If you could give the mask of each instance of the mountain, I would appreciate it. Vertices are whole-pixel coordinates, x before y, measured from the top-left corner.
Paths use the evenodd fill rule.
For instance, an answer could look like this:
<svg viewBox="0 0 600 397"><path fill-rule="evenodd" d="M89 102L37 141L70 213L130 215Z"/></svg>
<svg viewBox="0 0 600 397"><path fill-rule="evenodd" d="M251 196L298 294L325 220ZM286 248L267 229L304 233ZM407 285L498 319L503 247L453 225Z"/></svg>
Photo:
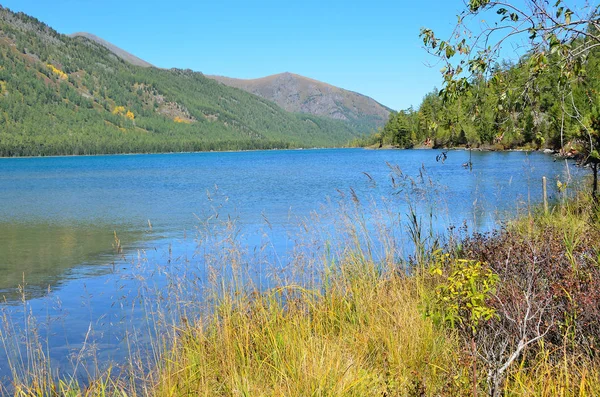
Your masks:
<svg viewBox="0 0 600 397"><path fill-rule="evenodd" d="M144 67L152 67L153 65L118 47L113 44L106 41L101 38L90 33L84 32L77 32L68 36L72 37L83 37L90 40L95 42L103 46L123 60L133 65Z"/></svg>
<svg viewBox="0 0 600 397"><path fill-rule="evenodd" d="M299 75L287 72L261 78L245 80L222 76L206 75L228 86L240 89L274 102L287 111L315 115L345 121L356 128L367 132L385 125L388 120L391 110L367 96ZM151 64L92 34L83 32L79 32L69 35L73 37L84 37L103 46L120 58L133 65L144 67L151 67Z"/></svg>
<svg viewBox="0 0 600 397"><path fill-rule="evenodd" d="M286 72L261 78L248 80L231 78L222 76L206 76L229 86L241 89L272 101L288 111L316 115L345 121L359 128L368 130L383 126L387 122L391 110L377 102L373 99L364 95L333 86L329 84L291 73Z"/></svg>
<svg viewBox="0 0 600 397"><path fill-rule="evenodd" d="M272 102L238 89L226 86L197 72L186 70L136 66L118 57L103 45L82 36L71 37L59 33L39 20L22 13L15 13L0 6L0 156L48 155L252 149L305 147L340 147L366 132L347 122L312 115L287 112Z"/></svg>

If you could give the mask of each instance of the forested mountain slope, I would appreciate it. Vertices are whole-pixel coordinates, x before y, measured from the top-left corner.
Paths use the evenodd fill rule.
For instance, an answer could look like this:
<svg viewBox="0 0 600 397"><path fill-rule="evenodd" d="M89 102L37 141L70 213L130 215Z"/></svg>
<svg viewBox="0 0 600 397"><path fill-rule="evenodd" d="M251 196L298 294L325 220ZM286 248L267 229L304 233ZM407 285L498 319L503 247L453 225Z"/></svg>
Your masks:
<svg viewBox="0 0 600 397"><path fill-rule="evenodd" d="M388 118L391 110L367 96L299 75L288 72L256 79L238 79L221 76L206 76L217 80L228 86L239 88L267 99L273 101L286 110L293 112L298 112L328 117L349 122L357 128L368 131L384 125Z"/></svg>
<svg viewBox="0 0 600 397"><path fill-rule="evenodd" d="M360 133L345 122L309 115L286 112L274 103L237 89L225 86L196 72L175 69L169 70L136 66L124 61L102 46L83 37L70 37L59 33L36 19L21 13L16 14L5 8L0 8L0 156L7 156L215 150L331 146L343 146Z"/></svg>

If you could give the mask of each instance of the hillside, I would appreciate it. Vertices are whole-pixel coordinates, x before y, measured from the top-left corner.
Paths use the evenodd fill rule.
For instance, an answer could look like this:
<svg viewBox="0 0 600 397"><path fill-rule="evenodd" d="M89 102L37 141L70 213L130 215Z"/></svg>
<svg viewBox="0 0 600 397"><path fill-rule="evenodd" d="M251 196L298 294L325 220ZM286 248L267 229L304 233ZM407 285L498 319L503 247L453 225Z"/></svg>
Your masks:
<svg viewBox="0 0 600 397"><path fill-rule="evenodd" d="M216 80L228 86L240 89L274 102L287 111L315 115L343 121L362 132L368 132L384 125L388 120L391 110L371 98L361 94L336 87L326 83L295 74L288 72L257 79L246 80L220 76L206 75L206 77ZM149 63L97 36L84 32L78 32L68 36L73 37L84 37L101 45L126 62L136 66L147 67L154 66Z"/></svg>
<svg viewBox="0 0 600 397"><path fill-rule="evenodd" d="M90 33L84 32L77 32L68 36L72 37L83 37L95 42L103 46L109 50L120 58L129 63L136 66L147 67L152 67L153 65L120 48L113 44L101 38Z"/></svg>
<svg viewBox="0 0 600 397"><path fill-rule="evenodd" d="M168 70L136 66L122 60L105 47L84 37L70 37L59 33L36 19L21 13L16 14L5 8L0 9L0 156L7 156L181 151L224 150L301 147L342 146L358 135L357 129L342 121L288 112L271 102L237 89L225 86L196 72L176 69Z"/></svg>
<svg viewBox="0 0 600 397"><path fill-rule="evenodd" d="M219 76L206 76L229 86L241 89L272 101L288 111L321 116L348 122L360 129L371 130L384 125L387 121L391 110L369 97L302 76L290 73L283 73L257 79L245 80Z"/></svg>

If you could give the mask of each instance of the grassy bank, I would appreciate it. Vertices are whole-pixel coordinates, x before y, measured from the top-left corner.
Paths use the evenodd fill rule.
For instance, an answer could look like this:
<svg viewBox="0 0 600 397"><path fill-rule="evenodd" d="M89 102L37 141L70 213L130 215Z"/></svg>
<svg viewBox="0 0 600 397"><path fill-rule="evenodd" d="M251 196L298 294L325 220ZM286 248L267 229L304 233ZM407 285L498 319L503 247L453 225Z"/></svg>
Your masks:
<svg viewBox="0 0 600 397"><path fill-rule="evenodd" d="M493 395L522 396L600 396L600 225L589 201L583 196L556 206L547 213L533 211L492 234L453 233L444 244L434 245L415 258L398 264L396 252L388 252L383 261L369 255L355 229L335 254L323 254L310 263L298 261L297 268L322 268L316 283L279 282L279 286L262 291L251 283L237 247L228 237L218 239L222 252L218 260L229 270L215 274L209 292L204 294L205 314L194 315L193 301L187 301L184 280L175 280L175 293L169 296L181 313L178 320L155 334L150 359L133 353L127 366L94 375L87 386L69 377L57 382L47 367L43 353L31 370L14 370L13 385L5 385L5 393L18 395L157 396L207 395L242 396L282 395L417 396ZM165 314L156 308L148 315L160 323ZM414 244L426 247L412 224Z"/></svg>

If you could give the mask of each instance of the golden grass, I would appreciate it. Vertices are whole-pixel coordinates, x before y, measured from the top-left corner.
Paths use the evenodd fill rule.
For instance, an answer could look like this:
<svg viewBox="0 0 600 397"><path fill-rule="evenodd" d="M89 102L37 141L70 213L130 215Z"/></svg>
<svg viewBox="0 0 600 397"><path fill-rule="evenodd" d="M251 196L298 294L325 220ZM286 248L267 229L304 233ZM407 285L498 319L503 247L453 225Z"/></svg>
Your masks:
<svg viewBox="0 0 600 397"><path fill-rule="evenodd" d="M522 365L511 373L506 382L506 396L539 397L551 397L558 396L565 397L600 396L600 370L597 362L574 354L563 353L560 361L553 361L548 353L542 352L526 367Z"/></svg>
<svg viewBox="0 0 600 397"><path fill-rule="evenodd" d="M156 384L157 394L170 396L189 395L238 395L251 396L284 395L288 396L321 395L335 396L404 395L422 392L426 395L438 395L451 387L456 368L458 341L448 333L434 327L431 321L422 316L416 279L392 274L380 274L372 264L351 256L327 281L321 291L312 291L293 286L281 287L260 295L248 295L222 299L210 319L182 328Z"/></svg>

